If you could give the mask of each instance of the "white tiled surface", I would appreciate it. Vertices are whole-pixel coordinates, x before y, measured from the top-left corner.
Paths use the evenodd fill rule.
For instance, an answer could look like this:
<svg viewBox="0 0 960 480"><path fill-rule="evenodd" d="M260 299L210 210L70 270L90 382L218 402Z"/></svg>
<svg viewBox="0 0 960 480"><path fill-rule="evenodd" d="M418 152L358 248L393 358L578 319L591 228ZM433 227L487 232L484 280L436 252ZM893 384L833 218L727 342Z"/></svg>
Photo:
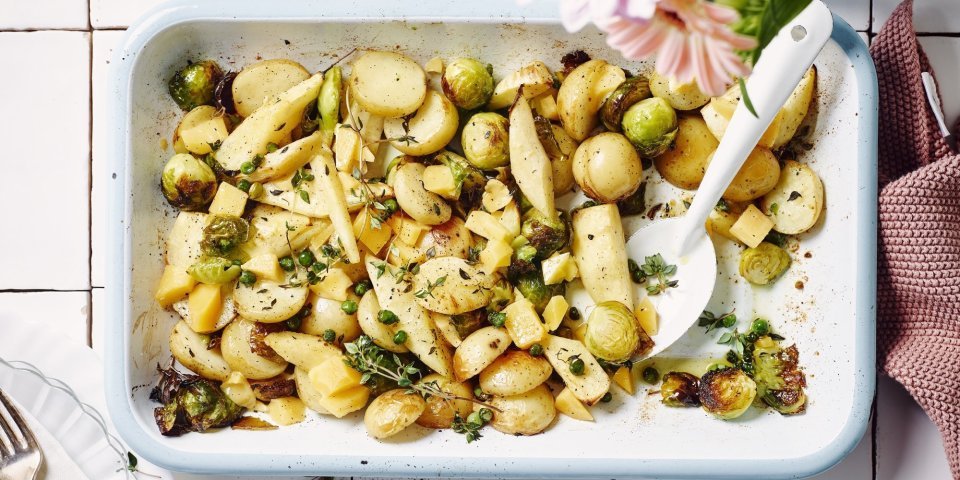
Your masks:
<svg viewBox="0 0 960 480"><path fill-rule="evenodd" d="M5 66L0 77L0 103L3 113L0 144L6 146L2 162L5 180L0 191L0 203L3 207L4 225L0 230L0 289L36 289L85 290L89 288L89 229L88 200L90 188L89 161L89 32L0 32L0 56Z"/></svg>
<svg viewBox="0 0 960 480"><path fill-rule="evenodd" d="M48 28L65 28L85 30L88 26L88 9L85 1L71 0L0 0L0 29L7 30L32 30Z"/></svg>
<svg viewBox="0 0 960 480"><path fill-rule="evenodd" d="M87 342L90 316L93 346L99 353L104 339L100 331L105 320L103 288L105 282L102 265L109 253L105 249L105 187L110 175L102 154L109 141L100 130L110 98L104 92L111 52L124 35L121 31L12 33L8 30L87 29L88 16L93 29L124 28L160 0L14 0L0 0L0 56L7 65L29 64L30 70L7 70L0 77L0 104L4 105L0 142L13 146L1 161L10 179L0 191L0 206L10 229L0 229L0 335L4 323L26 318L49 320L51 327L81 342ZM936 480L950 478L937 430L905 392L890 380L880 380L876 446L877 478L888 480ZM929 36L921 39L941 81L947 118L953 121L960 115L960 94L954 86L960 81L960 38ZM877 31L897 0L873 0L871 24L871 0L827 0L833 10L866 36ZM916 0L916 21L919 32L960 32L960 0ZM821 480L872 478L874 465L873 437L870 430L850 456L835 468L817 478ZM56 293L45 290L77 290ZM198 478L178 475L183 480Z"/></svg>

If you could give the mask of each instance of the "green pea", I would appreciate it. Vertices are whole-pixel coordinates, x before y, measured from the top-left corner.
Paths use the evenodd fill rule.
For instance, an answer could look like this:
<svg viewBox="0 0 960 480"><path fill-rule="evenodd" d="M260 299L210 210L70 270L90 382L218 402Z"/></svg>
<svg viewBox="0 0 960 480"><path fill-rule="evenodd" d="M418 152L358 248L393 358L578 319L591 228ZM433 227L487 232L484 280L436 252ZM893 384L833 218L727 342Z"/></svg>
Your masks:
<svg viewBox="0 0 960 480"><path fill-rule="evenodd" d="M242 265L242 263L239 259L235 259L231 261L232 266L233 265L240 266Z"/></svg>
<svg viewBox="0 0 960 480"><path fill-rule="evenodd" d="M286 271L292 271L296 268L293 260L291 257L287 256L279 259L279 264L282 269Z"/></svg>
<svg viewBox="0 0 960 480"><path fill-rule="evenodd" d="M257 280L256 275L252 272L245 270L243 270L239 278L240 283L246 286L250 286L254 284Z"/></svg>
<svg viewBox="0 0 960 480"><path fill-rule="evenodd" d="M404 330L400 330L398 331L397 331L393 338L393 342L398 345L405 343L407 341L408 335Z"/></svg>
<svg viewBox="0 0 960 480"><path fill-rule="evenodd" d="M358 307L357 302L352 300L347 300L341 303L341 310L345 313L349 315L356 314Z"/></svg>
<svg viewBox="0 0 960 480"><path fill-rule="evenodd" d="M384 205L388 211L392 214L399 210L399 206L397 200L392 198L391 198L384 201Z"/></svg>
<svg viewBox="0 0 960 480"><path fill-rule="evenodd" d="M397 323L399 319L396 314L389 310L383 310L378 311L378 321L384 324L391 325Z"/></svg>
<svg viewBox="0 0 960 480"><path fill-rule="evenodd" d="M361 297L372 288L371 284L368 280L364 280L359 282L354 285L354 292L357 296Z"/></svg>
<svg viewBox="0 0 960 480"><path fill-rule="evenodd" d="M238 180L236 187L240 190L249 193L251 187L251 183L249 180L243 179L239 181Z"/></svg>
<svg viewBox="0 0 960 480"><path fill-rule="evenodd" d="M301 328L302 324L302 317L299 312L297 315L285 321L285 324L288 330L293 331L297 331Z"/></svg>
<svg viewBox="0 0 960 480"><path fill-rule="evenodd" d="M256 166L251 162L244 162L241 166L240 168L241 172L245 174L249 174L253 173L256 169Z"/></svg>
<svg viewBox="0 0 960 480"><path fill-rule="evenodd" d="M649 366L643 370L642 375L643 381L651 385L654 385L659 382L660 375L656 368Z"/></svg>
<svg viewBox="0 0 960 480"><path fill-rule="evenodd" d="M268 153L271 153L276 151L279 147L277 144L270 142L272 143L268 143L266 149Z"/></svg>
<svg viewBox="0 0 960 480"><path fill-rule="evenodd" d="M760 318L756 318L752 323L749 332L758 336L762 336L768 334L770 330L769 324L767 320Z"/></svg>
<svg viewBox="0 0 960 480"><path fill-rule="evenodd" d="M612 402L612 393L608 392L604 394L600 401L604 403L609 403L611 400Z"/></svg>
<svg viewBox="0 0 960 480"><path fill-rule="evenodd" d="M326 329L323 333L323 340L328 343L330 343L334 342L336 338L336 334L334 330L330 329Z"/></svg>
<svg viewBox="0 0 960 480"><path fill-rule="evenodd" d="M306 267L310 267L314 263L315 259L314 255L309 249L305 249L299 253L298 257L298 261L300 265Z"/></svg>
<svg viewBox="0 0 960 480"><path fill-rule="evenodd" d="M585 365L583 360L578 357L573 357L569 362L569 369L571 373L578 376L583 375L585 370Z"/></svg>
<svg viewBox="0 0 960 480"><path fill-rule="evenodd" d="M492 312L488 315L488 319L491 324L496 327L501 327L505 324L506 316L503 312Z"/></svg>
<svg viewBox="0 0 960 480"><path fill-rule="evenodd" d="M541 344L537 343L531 346L529 350L529 354L536 357L537 356L541 356L543 353L543 348Z"/></svg>
<svg viewBox="0 0 960 480"><path fill-rule="evenodd" d="M478 413L481 419L485 423L492 421L493 417L493 411L487 408L481 408Z"/></svg>
<svg viewBox="0 0 960 480"><path fill-rule="evenodd" d="M251 184L248 194L249 193L250 198L255 199L260 198L265 192L264 187L259 182L255 182Z"/></svg>
<svg viewBox="0 0 960 480"><path fill-rule="evenodd" d="M568 314L571 320L578 320L582 317L579 311L576 307L570 307Z"/></svg>

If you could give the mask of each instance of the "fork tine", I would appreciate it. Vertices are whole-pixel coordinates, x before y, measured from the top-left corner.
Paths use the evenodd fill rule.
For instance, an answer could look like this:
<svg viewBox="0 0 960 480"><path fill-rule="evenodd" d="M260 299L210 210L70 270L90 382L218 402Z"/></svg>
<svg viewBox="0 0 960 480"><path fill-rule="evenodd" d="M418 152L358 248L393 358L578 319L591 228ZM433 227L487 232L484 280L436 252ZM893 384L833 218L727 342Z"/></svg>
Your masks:
<svg viewBox="0 0 960 480"><path fill-rule="evenodd" d="M12 418L19 431L20 435L26 443L26 447L36 449L40 449L33 434L26 422L20 414L18 410L4 392L0 391L0 404L11 418Z"/></svg>

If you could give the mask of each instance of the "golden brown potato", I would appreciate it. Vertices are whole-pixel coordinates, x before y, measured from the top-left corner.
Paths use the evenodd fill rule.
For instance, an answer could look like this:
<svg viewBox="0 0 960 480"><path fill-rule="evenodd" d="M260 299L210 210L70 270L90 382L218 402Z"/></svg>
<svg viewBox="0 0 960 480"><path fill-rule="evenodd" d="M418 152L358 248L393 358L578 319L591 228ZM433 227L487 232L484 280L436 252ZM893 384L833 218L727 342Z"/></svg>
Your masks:
<svg viewBox="0 0 960 480"><path fill-rule="evenodd" d="M768 148L756 147L748 157L729 186L724 193L723 198L727 200L740 202L751 201L765 195L776 186L780 176L780 165L776 158Z"/></svg>
<svg viewBox="0 0 960 480"><path fill-rule="evenodd" d="M521 435L532 435L542 432L552 423L556 416L555 399L546 385L542 384L532 390L522 394L506 397L493 397L489 403L498 409L491 424L497 430L506 434Z"/></svg>
<svg viewBox="0 0 960 480"><path fill-rule="evenodd" d="M690 190L698 188L703 178L707 166L712 155L718 147L719 143L707 127L701 116L684 116L679 119L678 133L673 146L655 159L655 165L659 173L670 183L679 188Z"/></svg>
<svg viewBox="0 0 960 480"><path fill-rule="evenodd" d="M548 361L542 357L534 357L525 351L517 350L511 350L502 355L480 373L479 382L481 389L486 393L499 396L507 396L516 395L530 391L540 385L548 379L554 370Z"/></svg>
<svg viewBox="0 0 960 480"><path fill-rule="evenodd" d="M364 417L364 423L369 434L375 438L380 439L386 438L396 434L415 422L424 411L426 404L423 398L417 393L408 393L407 389L395 389L387 392L374 399L367 408Z"/></svg>
<svg viewBox="0 0 960 480"><path fill-rule="evenodd" d="M473 411L473 404L468 400L448 400L435 396L431 396L426 401L426 408L416 421L418 425L429 428L450 428L457 413L464 420ZM422 378L420 383L436 382L441 391L466 399L473 399L473 391L468 383L459 383L435 373Z"/></svg>

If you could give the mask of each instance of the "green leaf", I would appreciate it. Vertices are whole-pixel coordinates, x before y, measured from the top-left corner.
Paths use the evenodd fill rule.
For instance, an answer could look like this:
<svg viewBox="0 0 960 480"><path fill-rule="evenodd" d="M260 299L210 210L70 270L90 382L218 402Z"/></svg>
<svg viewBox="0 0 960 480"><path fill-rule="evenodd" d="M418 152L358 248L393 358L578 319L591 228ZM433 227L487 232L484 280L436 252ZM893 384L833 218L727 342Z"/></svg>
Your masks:
<svg viewBox="0 0 960 480"><path fill-rule="evenodd" d="M127 466L127 470L134 473L137 469L138 459L132 452L128 451L127 454L128 463Z"/></svg>
<svg viewBox="0 0 960 480"><path fill-rule="evenodd" d="M718 344L723 344L730 343L733 338L733 335L729 332L725 332L718 340Z"/></svg>
<svg viewBox="0 0 960 480"><path fill-rule="evenodd" d="M747 91L746 85L743 78L738 78L738 81L744 105L747 109L754 117L759 117L755 109Z"/></svg>
<svg viewBox="0 0 960 480"><path fill-rule="evenodd" d="M779 31L791 21L810 4L812 0L768 0L766 8L760 18L759 30L757 34L757 40L758 44L752 55L751 61L755 64L759 59L764 48L769 44Z"/></svg>

